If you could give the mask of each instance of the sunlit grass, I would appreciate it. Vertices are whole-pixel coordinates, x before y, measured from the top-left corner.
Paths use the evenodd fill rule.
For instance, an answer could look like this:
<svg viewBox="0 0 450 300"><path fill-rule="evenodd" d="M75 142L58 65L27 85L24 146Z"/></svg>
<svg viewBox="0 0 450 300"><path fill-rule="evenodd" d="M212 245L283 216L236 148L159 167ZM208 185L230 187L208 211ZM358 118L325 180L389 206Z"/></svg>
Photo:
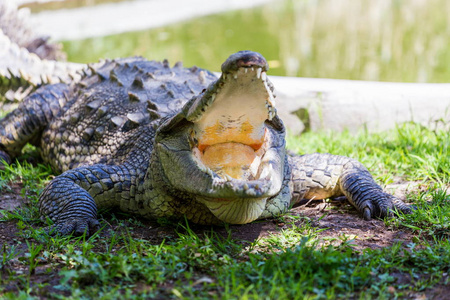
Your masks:
<svg viewBox="0 0 450 300"><path fill-rule="evenodd" d="M32 296L110 299L139 299L143 298L192 299L377 299L402 298L417 295L439 284L449 284L448 270L450 255L449 230L450 196L446 190L449 182L448 132L441 130L431 130L416 124L407 124L383 133L369 134L363 131L357 134L343 133L308 133L298 138L290 137L287 144L292 150L301 153L320 151L350 156L363 161L374 174L377 181L384 183L394 180L420 181L425 189L413 190L406 198L418 208L413 214L385 220L385 224L393 230L412 231L415 235L412 241L378 249L355 250L347 235L338 236L338 242L330 240L323 231L306 217L288 214L278 219L288 226L252 242L239 241L216 234L214 227L206 233L196 233L184 222L168 225L176 228L178 233L166 235L163 241L159 242L133 237L133 231L137 229L150 230L132 216L126 221L113 217L100 218L103 229L88 240L84 238L49 237L32 225L36 222L37 212L33 211L31 219L27 211L19 210L0 221L16 222L19 238L24 238L27 244L12 246L4 245L0 250L0 286L17 285L16 289L0 295L4 299L28 298ZM23 195L35 199L37 190L48 180L48 170L41 166L35 167L25 163L16 163L0 173L5 182L23 181L24 189L31 188L32 193ZM39 283L33 280L34 272L50 265L45 274L56 278L59 283L52 292L42 292L50 287L49 283ZM26 270L20 273L17 268L18 260ZM112 224L116 224L116 230L107 229Z"/></svg>
<svg viewBox="0 0 450 300"><path fill-rule="evenodd" d="M48 167L30 164L20 160L0 171L0 194L12 193L16 189L26 201L23 207L12 212L0 211L0 222L16 226L18 243L0 245L0 286L9 288L6 293L0 288L0 298L11 299L49 298L96 299L334 299L383 299L421 297L428 288L449 284L450 246L449 238L450 210L450 174L449 131L432 129L415 124L403 124L392 130L380 133L306 133L299 137L288 136L288 148L297 153L327 152L352 157L361 161L382 185L407 181L419 183L420 187L407 193L407 200L417 208L412 214L384 220L389 229L413 232L413 241L379 249L356 251L343 233L338 243L332 243L307 217L288 215L279 218L289 226L262 238L246 243L217 235L214 228L206 234L197 234L186 224L177 227L178 234L166 235L163 242L131 237L134 229L148 229L132 215L127 222L107 214L99 219L104 229L90 238L49 237L36 225L39 221L37 196L52 175ZM184 60L186 65L196 64L215 71L230 53L243 49L251 49L263 53L272 64L272 74L304 76L399 81L427 81L444 82L450 80L449 18L447 14L450 4L444 0L384 1L319 0L280 2L249 11L227 13L150 31L83 41L64 43L71 60L90 62L100 58L134 55L143 55L152 59ZM111 224L121 229L114 231L108 229ZM50 280L39 281L42 276Z"/></svg>
<svg viewBox="0 0 450 300"><path fill-rule="evenodd" d="M363 131L356 135L347 131L337 134L333 132L325 133L317 133L309 132L297 137L289 136L287 143L288 148L300 154L318 152L324 152L352 157L362 162L379 179L384 178L385 183L389 183L399 176L408 181L431 181L442 185L450 183L450 133L444 129L432 129L416 124L408 123L402 125L398 125L396 129L378 133L371 133Z"/></svg>
<svg viewBox="0 0 450 300"><path fill-rule="evenodd" d="M450 30L450 2L443 0L382 0L378 1L326 0L313 1L303 0L274 1L266 5L248 10L226 12L156 29L78 41L65 41L64 46L70 60L80 62L94 62L101 58L111 58L138 55L157 60L168 58L171 62L182 61L188 66L195 65L215 71L220 71L220 65L231 53L247 49L260 52L267 58L271 67L269 74L308 77L411 82L450 82L450 76Z"/></svg>

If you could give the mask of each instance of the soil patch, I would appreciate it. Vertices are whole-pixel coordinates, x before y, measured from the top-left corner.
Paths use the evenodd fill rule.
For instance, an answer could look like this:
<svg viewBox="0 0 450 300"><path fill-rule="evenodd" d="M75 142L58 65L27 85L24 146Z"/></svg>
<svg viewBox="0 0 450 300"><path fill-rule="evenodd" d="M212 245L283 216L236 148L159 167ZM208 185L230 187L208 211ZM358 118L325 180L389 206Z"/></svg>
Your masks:
<svg viewBox="0 0 450 300"><path fill-rule="evenodd" d="M318 234L323 240L333 244L339 244L345 240L350 241L355 250L362 250L368 248L374 249L392 246L396 243L407 244L413 240L414 235L406 229L399 230L387 227L383 221L375 219L368 221L363 220L357 211L345 201L334 201L330 203L319 201L312 201L306 205L295 207L287 217L259 221L244 225L230 225L228 230L224 227L213 227L214 232L225 237L231 233L232 238L245 244L252 242L287 229L294 224L301 225L305 221L314 228L323 229ZM105 214L103 222L107 224L106 228L100 233L100 237L106 237L113 231L127 230L133 238L147 240L154 244L160 244L163 240L177 238L177 226L162 226L152 221L121 218L119 213L115 219ZM37 242L32 239L24 239L23 228L16 221L0 222L0 245L15 245L19 255L8 263L7 268L19 274L29 273L28 267L20 260L28 250L27 242ZM47 283L40 295L54 293L63 294L66 292L55 289L61 278L58 274L61 269L61 265L49 265L42 261L30 277L32 285ZM0 196L0 209L11 210L18 208L27 204L25 199L19 196L21 185L16 185L8 191ZM413 299L443 299L443 295L450 295L450 287L444 284L439 284L434 287L423 292L411 294ZM5 291L17 291L24 288L24 282L11 280L5 287ZM396 195L404 198L412 184L404 184L394 187ZM211 227L189 224L190 228L198 234L211 232ZM403 274L398 275L402 277L397 280L406 282L411 279ZM104 246L97 247L92 251L104 251ZM0 269L3 274L5 269Z"/></svg>

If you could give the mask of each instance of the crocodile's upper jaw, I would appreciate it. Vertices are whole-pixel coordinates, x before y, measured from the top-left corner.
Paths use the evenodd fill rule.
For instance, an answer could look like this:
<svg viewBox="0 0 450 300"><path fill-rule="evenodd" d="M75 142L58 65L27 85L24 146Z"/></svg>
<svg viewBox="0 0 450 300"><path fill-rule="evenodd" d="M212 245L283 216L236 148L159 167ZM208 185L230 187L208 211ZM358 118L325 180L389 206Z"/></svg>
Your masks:
<svg viewBox="0 0 450 300"><path fill-rule="evenodd" d="M230 57L222 67L222 76L203 93L186 104L182 112L164 125L158 135L157 144L162 165L167 178L174 187L188 193L207 206L218 219L228 223L241 224L250 222L258 218L264 210L267 199L279 193L281 188L284 168L284 129L276 114L274 104L273 89L266 76L267 64L262 56L253 52L240 52Z"/></svg>

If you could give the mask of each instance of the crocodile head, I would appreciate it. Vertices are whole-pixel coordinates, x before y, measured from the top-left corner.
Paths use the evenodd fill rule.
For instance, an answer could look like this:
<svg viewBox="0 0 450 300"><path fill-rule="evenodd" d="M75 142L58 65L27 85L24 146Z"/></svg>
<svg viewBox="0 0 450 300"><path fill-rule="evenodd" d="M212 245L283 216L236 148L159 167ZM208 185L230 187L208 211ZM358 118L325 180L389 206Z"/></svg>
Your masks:
<svg viewBox="0 0 450 300"><path fill-rule="evenodd" d="M222 76L200 94L186 103L181 112L165 122L158 130L156 138L156 151L164 179L175 193L186 195L204 204L219 220L234 224L242 224L250 222L258 218L265 208L267 199L278 194L282 186L285 164L285 152L284 127L275 110L273 88L267 77L268 63L258 52L242 51L232 55L222 64Z"/></svg>

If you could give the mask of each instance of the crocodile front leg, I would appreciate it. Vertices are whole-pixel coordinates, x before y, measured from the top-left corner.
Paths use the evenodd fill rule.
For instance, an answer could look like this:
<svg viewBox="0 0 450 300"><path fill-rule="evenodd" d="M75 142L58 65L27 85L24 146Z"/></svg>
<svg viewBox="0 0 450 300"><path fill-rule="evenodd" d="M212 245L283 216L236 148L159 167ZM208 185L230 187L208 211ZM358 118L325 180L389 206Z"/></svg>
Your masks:
<svg viewBox="0 0 450 300"><path fill-rule="evenodd" d="M341 196L346 196L350 203L358 209L366 220L370 220L373 217L384 217L390 215L393 209L397 209L405 213L411 213L411 208L399 199L389 194L385 193L382 189L373 179L370 173L362 164L355 160L346 157L327 154L322 154L317 153L300 156L296 156L290 157L290 163L292 167L292 197L293 205L303 199L322 199Z"/></svg>
<svg viewBox="0 0 450 300"><path fill-rule="evenodd" d="M19 107L4 117L0 122L0 168L3 160L9 164L14 157L19 155L25 144L30 143L37 145L40 140L40 136L43 130L54 118L60 114L61 109L67 101L66 96L68 93L68 86L64 84L58 84L41 87L34 93L26 98L19 106Z"/></svg>
<svg viewBox="0 0 450 300"><path fill-rule="evenodd" d="M88 236L95 232L99 228L99 224L97 220L97 207L124 207L130 209L133 205L137 190L136 186L137 182L136 172L131 167L126 164L118 166L114 166L97 164L89 167L82 167L67 171L53 179L40 196L39 201L39 205L41 217L44 221L47 216L55 223L49 229L50 233L65 235L71 234L80 235L84 233Z"/></svg>

